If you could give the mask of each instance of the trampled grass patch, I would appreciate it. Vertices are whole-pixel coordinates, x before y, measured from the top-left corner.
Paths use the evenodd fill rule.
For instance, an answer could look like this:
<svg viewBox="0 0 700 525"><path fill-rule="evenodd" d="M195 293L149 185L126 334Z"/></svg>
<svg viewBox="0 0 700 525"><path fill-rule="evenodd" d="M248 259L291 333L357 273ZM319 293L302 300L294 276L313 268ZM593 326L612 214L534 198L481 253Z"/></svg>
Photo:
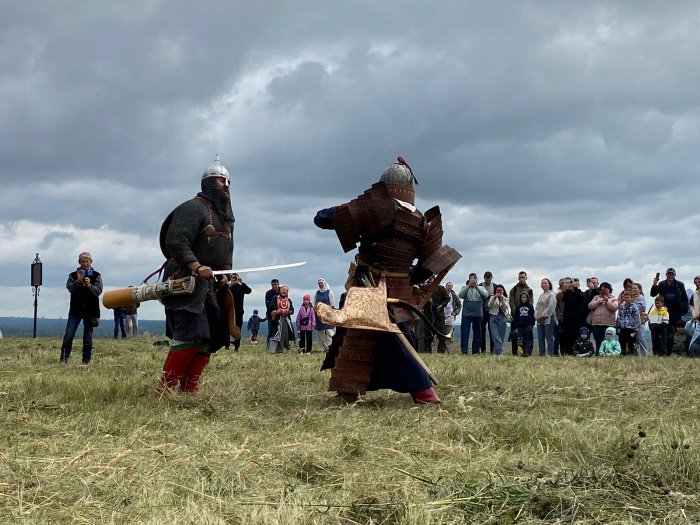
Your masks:
<svg viewBox="0 0 700 525"><path fill-rule="evenodd" d="M603 359L480 357L433 354L424 357L440 380L441 406L413 406L409 396L386 391L370 393L363 405L339 404L327 390L328 374L318 372L322 355L265 355L263 347L244 344L240 353L221 351L211 359L198 396L160 396L154 391L167 349L153 346L151 339L98 340L92 365L80 368L78 354L69 365L58 364L60 340L3 339L0 347L0 523L201 523L272 524L605 523L700 523L700 444L698 440L699 364L697 360L642 358Z"/></svg>

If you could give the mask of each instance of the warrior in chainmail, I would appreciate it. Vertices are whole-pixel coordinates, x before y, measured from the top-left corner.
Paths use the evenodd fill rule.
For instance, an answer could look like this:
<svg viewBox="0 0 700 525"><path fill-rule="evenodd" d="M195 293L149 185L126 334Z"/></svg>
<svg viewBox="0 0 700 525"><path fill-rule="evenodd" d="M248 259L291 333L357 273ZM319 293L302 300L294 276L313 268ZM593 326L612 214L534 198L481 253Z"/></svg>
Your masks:
<svg viewBox="0 0 700 525"><path fill-rule="evenodd" d="M166 334L171 340L170 351L164 365L160 388L175 388L179 385L182 392L197 393L199 379L213 352L228 344L229 335L215 295L217 289L228 290L225 286L227 280L224 275L219 282L213 278L212 270L232 269L234 218L229 194L230 178L228 171L217 158L203 174L201 181L201 192L195 197L181 204L172 211L163 223L160 234L161 250L168 260L163 273L163 280L185 277L192 274L195 278L195 287L192 294L168 296L162 299L166 316Z"/></svg>
<svg viewBox="0 0 700 525"><path fill-rule="evenodd" d="M319 228L335 230L341 245L346 253L356 248L359 242L359 250L350 268L346 289L355 286L368 286L385 279L389 297L400 299L421 308L434 292L441 280L461 256L449 246L443 246L441 215L437 206L423 214L415 208L414 176L410 166L399 156L398 161L385 169L379 181L357 198L347 203L319 211L313 221ZM416 403L440 403L439 398L432 387L430 377L415 361L395 334L371 330L345 328L337 330L322 369L332 368L329 389L348 401L358 401L367 390L388 388L411 395ZM410 322L416 318L411 310L395 305L388 307L390 316L410 342ZM429 284L421 288L414 286L432 279Z"/></svg>

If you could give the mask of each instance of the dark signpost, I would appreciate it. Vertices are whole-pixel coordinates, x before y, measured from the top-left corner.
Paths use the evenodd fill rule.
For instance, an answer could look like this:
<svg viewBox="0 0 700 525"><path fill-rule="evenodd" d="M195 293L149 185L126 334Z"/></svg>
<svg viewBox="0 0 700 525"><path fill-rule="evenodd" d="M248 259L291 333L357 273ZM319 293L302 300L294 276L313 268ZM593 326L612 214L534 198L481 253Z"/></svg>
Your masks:
<svg viewBox="0 0 700 525"><path fill-rule="evenodd" d="M37 252L35 259L31 264L31 286L33 287L34 305L33 335L33 338L36 338L38 302L40 287L42 284L42 263L39 258L39 254Z"/></svg>

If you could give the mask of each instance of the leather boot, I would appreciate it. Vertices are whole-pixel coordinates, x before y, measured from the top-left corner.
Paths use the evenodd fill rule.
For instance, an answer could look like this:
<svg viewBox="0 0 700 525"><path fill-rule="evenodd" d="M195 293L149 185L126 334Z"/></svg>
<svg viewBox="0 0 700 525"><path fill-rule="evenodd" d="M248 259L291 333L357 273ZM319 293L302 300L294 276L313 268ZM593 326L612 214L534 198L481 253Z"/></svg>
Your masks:
<svg viewBox="0 0 700 525"><path fill-rule="evenodd" d="M180 391L192 394L197 393L199 380L204 368L205 368L210 359L210 354L205 352L199 352L194 358L188 368L185 372L180 382Z"/></svg>
<svg viewBox="0 0 700 525"><path fill-rule="evenodd" d="M182 380L195 357L200 351L199 347L193 345L187 347L175 349L170 351L163 366L163 370L158 389L158 392L161 393L165 390L170 389L174 389Z"/></svg>
<svg viewBox="0 0 700 525"><path fill-rule="evenodd" d="M359 394L355 393L343 392L338 392L337 397L348 404L362 403L362 398Z"/></svg>
<svg viewBox="0 0 700 525"><path fill-rule="evenodd" d="M410 393L414 402L418 404L440 404L441 401L434 389L431 387L420 391Z"/></svg>

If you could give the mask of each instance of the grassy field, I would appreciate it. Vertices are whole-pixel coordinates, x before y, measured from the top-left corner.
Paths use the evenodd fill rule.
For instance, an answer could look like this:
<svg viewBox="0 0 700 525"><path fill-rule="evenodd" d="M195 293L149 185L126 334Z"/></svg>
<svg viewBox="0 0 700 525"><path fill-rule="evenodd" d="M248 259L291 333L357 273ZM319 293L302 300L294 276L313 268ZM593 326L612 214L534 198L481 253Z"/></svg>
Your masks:
<svg viewBox="0 0 700 525"><path fill-rule="evenodd" d="M413 406L409 396L383 391L370 393L364 405L340 405L327 390L328 373L318 373L321 354L265 356L262 346L244 345L239 353L219 352L206 369L199 396L159 397L154 390L166 352L145 338L125 341L99 340L90 367L79 367L79 344L69 365L58 365L59 339L5 339L0 342L0 523L290 524L587 523L700 523L700 453L698 409L700 361L674 358L578 359L465 357L461 355L427 355L426 360L441 381L438 389L443 406Z"/></svg>

